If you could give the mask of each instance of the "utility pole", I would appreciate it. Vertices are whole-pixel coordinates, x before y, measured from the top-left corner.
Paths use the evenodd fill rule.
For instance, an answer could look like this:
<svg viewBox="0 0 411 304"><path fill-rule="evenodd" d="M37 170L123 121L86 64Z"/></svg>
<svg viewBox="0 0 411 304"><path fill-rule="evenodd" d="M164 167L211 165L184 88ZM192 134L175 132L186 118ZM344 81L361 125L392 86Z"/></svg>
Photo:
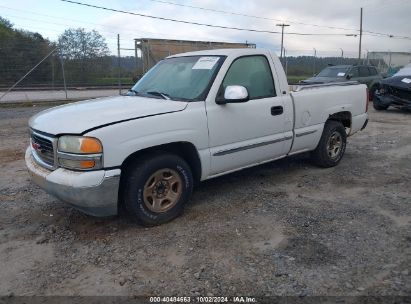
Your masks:
<svg viewBox="0 0 411 304"><path fill-rule="evenodd" d="M290 26L291 25L287 24L281 23L283 24L279 24L275 25L278 26L282 28L281 39L281 51L280 55L281 53L280 57L282 60L283 56L283 50L284 34L284 27Z"/></svg>
<svg viewBox="0 0 411 304"><path fill-rule="evenodd" d="M362 41L363 23L363 8L361 8L360 13L360 29L359 46L359 51L358 60L360 64L361 58L361 53Z"/></svg>
<svg viewBox="0 0 411 304"><path fill-rule="evenodd" d="M121 68L120 47L120 34L118 34L117 37L118 54L118 81L119 95L121 95Z"/></svg>

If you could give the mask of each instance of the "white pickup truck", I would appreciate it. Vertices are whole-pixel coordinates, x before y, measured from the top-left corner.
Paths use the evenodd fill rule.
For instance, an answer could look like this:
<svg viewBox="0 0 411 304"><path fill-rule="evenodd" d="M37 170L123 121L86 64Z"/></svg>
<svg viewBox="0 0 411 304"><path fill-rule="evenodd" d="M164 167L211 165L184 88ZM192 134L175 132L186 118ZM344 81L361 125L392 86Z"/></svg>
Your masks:
<svg viewBox="0 0 411 304"><path fill-rule="evenodd" d="M155 66L124 96L116 96L73 103L46 110L32 117L29 122L31 143L26 152L26 164L34 182L51 194L90 215L99 216L115 215L121 206L139 223L147 226L160 224L179 216L188 200L196 183L241 169L311 150L313 161L324 168L337 165L343 156L347 137L364 128L368 120L367 86L352 82L299 86L291 93L283 69L278 58L267 50L255 49L229 49L200 51L169 56Z"/></svg>

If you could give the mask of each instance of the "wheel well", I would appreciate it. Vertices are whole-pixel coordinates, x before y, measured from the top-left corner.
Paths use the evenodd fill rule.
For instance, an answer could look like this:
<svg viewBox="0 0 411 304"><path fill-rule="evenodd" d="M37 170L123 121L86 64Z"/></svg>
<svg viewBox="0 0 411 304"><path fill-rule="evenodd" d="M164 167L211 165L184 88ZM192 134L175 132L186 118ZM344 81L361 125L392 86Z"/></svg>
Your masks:
<svg viewBox="0 0 411 304"><path fill-rule="evenodd" d="M166 152L171 153L177 155L181 157L187 162L190 167L192 171L194 181L194 185L196 185L200 182L201 176L201 162L197 150L194 145L188 142L175 142L167 144L160 145L144 149L137 151L128 156L123 162L121 166L121 172L119 192L118 209L120 213L125 212L124 204L123 191L125 183L125 179L127 175L128 165L136 159L150 154L161 152Z"/></svg>
<svg viewBox="0 0 411 304"><path fill-rule="evenodd" d="M339 112L329 115L328 121L329 120L338 121L342 123L344 127L349 128L351 128L351 122L352 120L351 113L347 111L341 111L343 112Z"/></svg>
<svg viewBox="0 0 411 304"><path fill-rule="evenodd" d="M380 81L374 81L370 84L369 88L370 90L375 87L375 88L379 88L381 85Z"/></svg>
<svg viewBox="0 0 411 304"><path fill-rule="evenodd" d="M179 156L185 160L191 169L192 171L194 182L196 184L200 181L201 177L201 162L197 150L193 144L188 142L173 142L175 143L170 143L147 148L135 152L128 156L123 162L121 166L122 172L126 172L129 163L140 157L144 155L151 154L157 152L166 152L174 154Z"/></svg>

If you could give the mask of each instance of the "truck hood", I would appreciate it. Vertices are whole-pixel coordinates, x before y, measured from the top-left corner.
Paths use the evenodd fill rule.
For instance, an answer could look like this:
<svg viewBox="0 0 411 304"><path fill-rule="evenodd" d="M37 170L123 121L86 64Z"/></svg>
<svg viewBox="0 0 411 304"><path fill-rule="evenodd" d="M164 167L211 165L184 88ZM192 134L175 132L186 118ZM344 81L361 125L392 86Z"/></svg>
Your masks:
<svg viewBox="0 0 411 304"><path fill-rule="evenodd" d="M411 91L411 74L409 75L393 76L389 78L384 79L380 82L384 85L390 86L396 88L408 91Z"/></svg>
<svg viewBox="0 0 411 304"><path fill-rule="evenodd" d="M162 114L181 111L185 109L188 103L185 102L134 96L112 96L78 102L56 107L38 113L29 120L29 124L30 128L54 135L65 134L81 134L90 129L109 124L124 121Z"/></svg>

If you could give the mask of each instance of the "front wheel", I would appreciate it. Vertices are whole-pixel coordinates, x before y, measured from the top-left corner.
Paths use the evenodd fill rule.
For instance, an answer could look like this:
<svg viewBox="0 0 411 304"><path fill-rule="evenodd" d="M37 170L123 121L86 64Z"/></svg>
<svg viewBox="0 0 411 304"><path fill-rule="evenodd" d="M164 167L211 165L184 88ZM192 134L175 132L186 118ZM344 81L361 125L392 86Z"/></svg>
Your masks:
<svg viewBox="0 0 411 304"><path fill-rule="evenodd" d="M189 166L183 159L176 155L164 153L159 153L152 156L144 157L132 163L126 177L124 191L123 195L125 208L130 216L137 222L145 226L153 226L162 224L175 218L183 212L184 207L191 195L193 187L193 177Z"/></svg>
<svg viewBox="0 0 411 304"><path fill-rule="evenodd" d="M347 135L344 127L341 122L335 121L327 121L324 127L323 133L321 137L320 141L316 149L312 153L312 158L315 163L319 166L327 168L335 166L339 163L343 156L345 151L346 145L346 141Z"/></svg>

